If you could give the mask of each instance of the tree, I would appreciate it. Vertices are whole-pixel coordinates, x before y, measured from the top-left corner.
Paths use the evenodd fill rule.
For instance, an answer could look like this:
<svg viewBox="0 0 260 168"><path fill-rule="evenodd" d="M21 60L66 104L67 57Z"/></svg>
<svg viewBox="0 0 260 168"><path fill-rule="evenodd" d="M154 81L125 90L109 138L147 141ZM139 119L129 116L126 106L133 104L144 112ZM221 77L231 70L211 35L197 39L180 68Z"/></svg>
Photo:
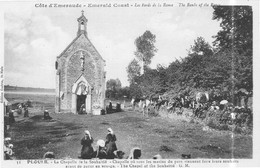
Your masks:
<svg viewBox="0 0 260 168"><path fill-rule="evenodd" d="M252 47L252 33L253 35L252 28L252 7L248 6L214 6L213 19L221 21L220 25L222 29L218 33L215 37L214 45L218 47L219 50L232 50L232 60L237 57L240 69L238 77L239 81L239 87L247 88L247 90L252 90L253 84L253 80L252 76L253 70L252 60L253 62ZM235 53L238 54L239 55L235 55Z"/></svg>
<svg viewBox="0 0 260 168"><path fill-rule="evenodd" d="M121 88L121 81L118 79L112 79L108 80L106 84L107 90L117 90Z"/></svg>
<svg viewBox="0 0 260 168"><path fill-rule="evenodd" d="M230 49L225 49L227 50L223 50L216 52L212 58L212 61L209 67L209 71L210 73L211 79L215 84L215 86L219 86L225 83L227 84L230 89L234 86L231 85L236 85L238 82L240 70L239 61L239 55L237 52Z"/></svg>
<svg viewBox="0 0 260 168"><path fill-rule="evenodd" d="M140 76L140 72L141 68L136 59L133 59L129 64L127 67L128 81L131 83L129 84L136 82L134 79L136 79L134 78Z"/></svg>
<svg viewBox="0 0 260 168"><path fill-rule="evenodd" d="M149 96L153 94L155 94L161 92L161 82L159 74L157 70L156 69L152 69L148 68L145 73L141 76L141 83L139 85L144 96Z"/></svg>
<svg viewBox="0 0 260 168"><path fill-rule="evenodd" d="M213 43L220 48L228 49L231 48L236 48L240 54L245 52L249 54L252 52L252 7L248 6L213 6L214 11L213 14L213 20L216 20L221 21L220 25L222 29L218 33L215 37L216 39Z"/></svg>
<svg viewBox="0 0 260 168"><path fill-rule="evenodd" d="M152 57L156 54L154 53L157 52L157 49L154 44L156 41L156 36L153 34L148 30L146 31L145 31L143 35L138 37L135 41L136 49L135 55L139 61L141 61L143 64L143 70L146 68L144 67L148 67L151 62Z"/></svg>
<svg viewBox="0 0 260 168"><path fill-rule="evenodd" d="M121 81L118 79L111 79L107 81L106 86L107 87L106 90L106 97L111 98L117 98L119 90L121 89Z"/></svg>
<svg viewBox="0 0 260 168"><path fill-rule="evenodd" d="M188 56L184 58L181 64L182 75L179 80L181 81L180 85L184 87L186 87L189 85L199 88L200 87L208 87L210 84L208 79L210 78L210 71L209 69L211 66L213 52L212 48L202 37L198 37L194 42L194 45L191 46Z"/></svg>
<svg viewBox="0 0 260 168"><path fill-rule="evenodd" d="M130 89L129 87L130 93L130 97L133 98L139 98L143 97L142 91L140 85L139 85L136 83L130 83Z"/></svg>
<svg viewBox="0 0 260 168"><path fill-rule="evenodd" d="M194 41L194 45L192 45L189 51L189 54L193 54L204 55L208 56L213 54L213 48L209 45L208 41L207 43L203 37L199 37L195 40Z"/></svg>
<svg viewBox="0 0 260 168"><path fill-rule="evenodd" d="M176 60L170 64L166 70L167 78L168 78L167 83L168 88L169 90L172 89L181 82L181 79L183 75L182 66L182 62L180 60Z"/></svg>
<svg viewBox="0 0 260 168"><path fill-rule="evenodd" d="M125 98L128 99L130 98L130 88L126 86L127 87L123 87L119 90L118 94L118 98L125 99Z"/></svg>

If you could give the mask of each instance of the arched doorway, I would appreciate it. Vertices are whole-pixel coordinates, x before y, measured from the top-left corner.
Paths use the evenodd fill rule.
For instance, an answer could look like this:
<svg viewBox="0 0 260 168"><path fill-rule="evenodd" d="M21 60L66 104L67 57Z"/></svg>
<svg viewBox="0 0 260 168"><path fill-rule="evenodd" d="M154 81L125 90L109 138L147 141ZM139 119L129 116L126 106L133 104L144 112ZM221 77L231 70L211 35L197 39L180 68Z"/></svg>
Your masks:
<svg viewBox="0 0 260 168"><path fill-rule="evenodd" d="M91 87L87 81L82 75L73 85L72 90L72 107L71 111L74 113L81 113L82 108L84 108L84 112L87 113L91 113L92 111L92 105L91 96L92 98L91 91Z"/></svg>

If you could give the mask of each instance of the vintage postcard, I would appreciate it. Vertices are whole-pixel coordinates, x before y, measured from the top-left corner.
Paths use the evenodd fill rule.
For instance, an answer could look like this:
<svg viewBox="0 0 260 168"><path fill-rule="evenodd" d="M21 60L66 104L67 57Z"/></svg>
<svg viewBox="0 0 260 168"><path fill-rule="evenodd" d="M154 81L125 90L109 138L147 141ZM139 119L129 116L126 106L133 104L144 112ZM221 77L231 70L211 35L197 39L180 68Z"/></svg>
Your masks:
<svg viewBox="0 0 260 168"><path fill-rule="evenodd" d="M0 1L1 106L1 167L45 167L80 168L144 168L187 167L260 167L259 124L258 104L260 99L258 95L259 33L259 2L255 0L205 1L146 0L138 1L91 1Z"/></svg>

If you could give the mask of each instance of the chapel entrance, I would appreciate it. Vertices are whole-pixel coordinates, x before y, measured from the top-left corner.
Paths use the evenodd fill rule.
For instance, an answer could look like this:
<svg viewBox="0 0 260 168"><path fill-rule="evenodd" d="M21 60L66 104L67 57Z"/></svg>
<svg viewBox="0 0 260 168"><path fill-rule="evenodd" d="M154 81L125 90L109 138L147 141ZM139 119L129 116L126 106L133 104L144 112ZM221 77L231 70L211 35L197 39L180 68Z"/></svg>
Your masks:
<svg viewBox="0 0 260 168"><path fill-rule="evenodd" d="M77 113L80 114L86 113L86 95L77 95Z"/></svg>
<svg viewBox="0 0 260 168"><path fill-rule="evenodd" d="M86 79L85 79L82 74L75 82L72 87L72 101L71 108L73 113L78 114L87 113L87 114L92 112L92 100L91 87Z"/></svg>

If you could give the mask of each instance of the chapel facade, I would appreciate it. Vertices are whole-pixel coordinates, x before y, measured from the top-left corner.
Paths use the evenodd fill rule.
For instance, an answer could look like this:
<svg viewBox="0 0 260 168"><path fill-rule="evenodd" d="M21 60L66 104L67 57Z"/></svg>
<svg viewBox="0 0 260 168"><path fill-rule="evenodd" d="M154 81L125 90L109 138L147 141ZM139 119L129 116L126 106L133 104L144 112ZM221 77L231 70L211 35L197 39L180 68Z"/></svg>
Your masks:
<svg viewBox="0 0 260 168"><path fill-rule="evenodd" d="M78 29L76 38L72 41L64 51L57 57L55 65L56 67L56 85L55 108L55 112L66 112L79 113L79 112L83 106L86 113L93 114L101 114L101 110L105 108L105 81L106 75L104 69L105 64L105 60L101 56L93 45L88 38L87 33L87 21L88 21L84 15L84 11L82 11L82 15L77 19L78 25Z"/></svg>

